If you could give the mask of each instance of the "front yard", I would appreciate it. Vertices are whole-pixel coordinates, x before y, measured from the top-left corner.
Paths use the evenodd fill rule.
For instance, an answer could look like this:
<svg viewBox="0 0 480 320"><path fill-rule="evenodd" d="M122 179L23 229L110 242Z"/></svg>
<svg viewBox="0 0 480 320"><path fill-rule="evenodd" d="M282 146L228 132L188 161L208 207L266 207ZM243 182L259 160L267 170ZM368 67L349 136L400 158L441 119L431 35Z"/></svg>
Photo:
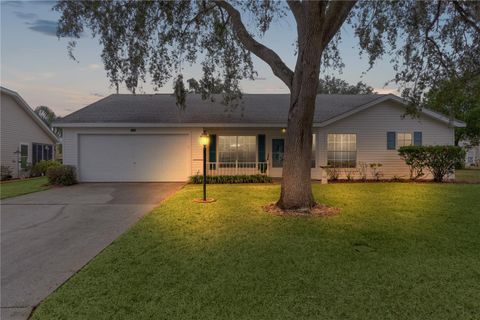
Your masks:
<svg viewBox="0 0 480 320"><path fill-rule="evenodd" d="M26 194L45 190L51 187L47 185L48 181L47 177L38 177L40 178L35 178L20 180L8 181L0 183L0 199L8 198Z"/></svg>
<svg viewBox="0 0 480 320"><path fill-rule="evenodd" d="M455 173L456 181L462 183L480 183L480 169L478 168L467 168L469 169L458 170L457 169Z"/></svg>
<svg viewBox="0 0 480 320"><path fill-rule="evenodd" d="M381 183L375 184L346 184L314 185L314 192L318 201L342 209L338 216L326 218L283 217L263 213L261 205L275 201L279 192L279 185L213 185L208 187L209 195L219 200L207 205L195 203L191 200L201 195L201 186L187 186L143 219L105 250L36 309L32 319L383 319L477 319L480 312L480 185Z"/></svg>

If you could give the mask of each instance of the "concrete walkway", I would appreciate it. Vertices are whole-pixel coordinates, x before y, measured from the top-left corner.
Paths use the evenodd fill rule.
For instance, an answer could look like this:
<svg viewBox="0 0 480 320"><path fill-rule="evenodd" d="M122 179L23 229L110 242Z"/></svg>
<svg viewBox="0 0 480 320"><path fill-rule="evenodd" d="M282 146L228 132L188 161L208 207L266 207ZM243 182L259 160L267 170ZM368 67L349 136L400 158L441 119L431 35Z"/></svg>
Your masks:
<svg viewBox="0 0 480 320"><path fill-rule="evenodd" d="M183 183L90 183L61 188L56 188L45 191L3 200L1 206L1 320L28 319L32 309L120 235L167 197L182 187Z"/></svg>

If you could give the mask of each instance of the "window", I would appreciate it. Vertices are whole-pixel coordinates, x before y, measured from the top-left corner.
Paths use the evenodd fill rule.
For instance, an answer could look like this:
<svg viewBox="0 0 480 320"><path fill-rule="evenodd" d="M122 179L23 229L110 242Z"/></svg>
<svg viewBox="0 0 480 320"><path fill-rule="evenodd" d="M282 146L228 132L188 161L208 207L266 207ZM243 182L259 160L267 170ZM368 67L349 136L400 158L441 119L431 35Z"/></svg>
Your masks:
<svg viewBox="0 0 480 320"><path fill-rule="evenodd" d="M20 144L20 157L19 155L20 167L22 169L26 169L28 164L28 145L26 144Z"/></svg>
<svg viewBox="0 0 480 320"><path fill-rule="evenodd" d="M403 146L408 146L412 145L412 134L410 133L397 133L397 147L399 148Z"/></svg>
<svg viewBox="0 0 480 320"><path fill-rule="evenodd" d="M328 134L327 141L327 165L340 168L349 168L356 167L356 158L357 154L356 147L356 134Z"/></svg>
<svg viewBox="0 0 480 320"><path fill-rule="evenodd" d="M284 150L284 139L272 139L272 167L276 168L280 168L283 166Z"/></svg>
<svg viewBox="0 0 480 320"><path fill-rule="evenodd" d="M49 160L53 159L53 152L54 150L53 145L47 144L32 143L32 164L34 164L42 160Z"/></svg>
<svg viewBox="0 0 480 320"><path fill-rule="evenodd" d="M222 166L221 162L222 163L234 163L238 161L240 163L250 162L255 163L256 161L256 136L218 136L218 161L220 162L220 166Z"/></svg>

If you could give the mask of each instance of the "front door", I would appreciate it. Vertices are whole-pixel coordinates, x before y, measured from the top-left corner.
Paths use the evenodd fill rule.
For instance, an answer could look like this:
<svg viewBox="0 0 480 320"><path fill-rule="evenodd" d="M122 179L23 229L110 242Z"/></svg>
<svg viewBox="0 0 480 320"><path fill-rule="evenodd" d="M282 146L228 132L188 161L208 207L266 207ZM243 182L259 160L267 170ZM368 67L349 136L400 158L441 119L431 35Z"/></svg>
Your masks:
<svg viewBox="0 0 480 320"><path fill-rule="evenodd" d="M281 168L283 167L284 149L284 139L272 139L272 167L275 168Z"/></svg>

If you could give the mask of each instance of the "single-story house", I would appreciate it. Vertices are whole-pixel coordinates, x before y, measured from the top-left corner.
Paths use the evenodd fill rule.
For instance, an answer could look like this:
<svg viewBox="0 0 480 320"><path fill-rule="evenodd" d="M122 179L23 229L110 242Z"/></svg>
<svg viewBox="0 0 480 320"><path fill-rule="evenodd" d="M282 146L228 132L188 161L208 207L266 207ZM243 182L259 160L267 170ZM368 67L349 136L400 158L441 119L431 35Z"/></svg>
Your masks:
<svg viewBox="0 0 480 320"><path fill-rule="evenodd" d="M468 146L470 147L466 147L466 156L465 163L467 167L478 166L476 167L480 166L480 146Z"/></svg>
<svg viewBox="0 0 480 320"><path fill-rule="evenodd" d="M198 140L203 131L207 131L211 138L207 154L208 174L267 174L273 177L281 177L289 101L289 94L245 94L240 105L234 108L226 107L220 103L221 98L202 100L200 96L192 94L187 96L186 110L177 109L175 97L167 94L113 94L65 117L54 125L63 128L63 162L77 168L80 181L186 181L190 175L202 174L203 152ZM312 151L312 179L321 179L326 165L334 166L345 171L353 170L363 164L380 163L385 178L398 177L408 178L408 169L396 151L400 146L413 144L436 145L450 145L454 143L454 127L465 124L429 110L422 110L417 118L405 117L406 105L402 99L394 95L371 94L367 95L318 95L313 127L314 141Z"/></svg>
<svg viewBox="0 0 480 320"><path fill-rule="evenodd" d="M41 160L49 160L54 158L55 154L55 147L58 142L57 138L47 125L38 117L23 98L16 92L4 87L0 87L1 100L0 107L1 129L1 165L9 167L13 178L19 177L30 166Z"/></svg>

